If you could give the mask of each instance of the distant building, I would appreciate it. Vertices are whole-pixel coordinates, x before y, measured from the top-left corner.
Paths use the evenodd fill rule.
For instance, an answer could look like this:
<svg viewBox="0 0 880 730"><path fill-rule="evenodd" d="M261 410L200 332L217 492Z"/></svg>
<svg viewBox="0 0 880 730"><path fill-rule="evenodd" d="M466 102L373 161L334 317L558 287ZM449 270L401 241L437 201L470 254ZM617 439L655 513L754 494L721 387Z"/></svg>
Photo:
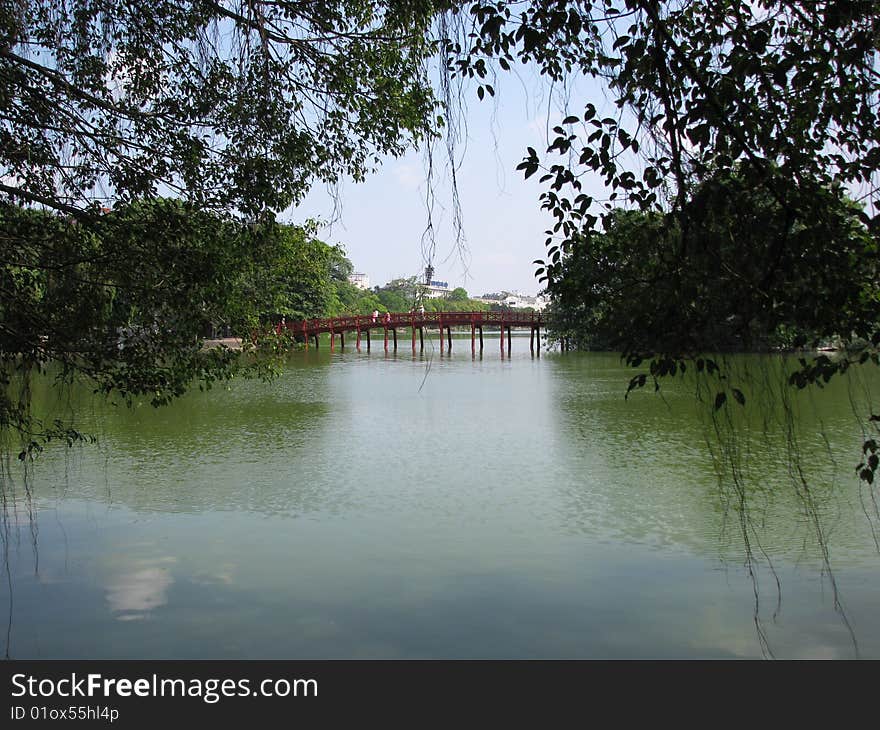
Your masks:
<svg viewBox="0 0 880 730"><path fill-rule="evenodd" d="M433 266L428 265L425 269L425 276L424 283L422 284L424 296L429 299L440 298L447 298L450 293L448 282L438 281L433 278L434 270Z"/></svg>
<svg viewBox="0 0 880 730"><path fill-rule="evenodd" d="M349 283L360 289L365 290L370 289L370 277L363 273L352 273L348 278Z"/></svg>
<svg viewBox="0 0 880 730"><path fill-rule="evenodd" d="M543 295L532 296L516 292L506 292L488 293L480 297L476 297L475 300L488 304L512 308L529 308L539 311L543 311L549 303L549 298Z"/></svg>
<svg viewBox="0 0 880 730"><path fill-rule="evenodd" d="M448 282L435 280L431 280L424 285L424 293L427 298L447 298L451 292L449 288Z"/></svg>

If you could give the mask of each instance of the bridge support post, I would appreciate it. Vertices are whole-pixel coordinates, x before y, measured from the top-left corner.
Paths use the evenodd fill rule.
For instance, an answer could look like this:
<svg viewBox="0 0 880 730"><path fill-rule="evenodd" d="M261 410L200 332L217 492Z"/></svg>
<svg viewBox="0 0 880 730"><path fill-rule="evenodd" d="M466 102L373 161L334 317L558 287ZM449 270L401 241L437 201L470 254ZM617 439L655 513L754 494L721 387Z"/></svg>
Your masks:
<svg viewBox="0 0 880 730"><path fill-rule="evenodd" d="M420 351L424 351L424 327L420 326L419 329L420 347Z"/></svg>
<svg viewBox="0 0 880 730"><path fill-rule="evenodd" d="M306 350L310 349L309 348L309 339L307 331L307 326L305 320L303 320L302 325L303 335L305 343Z"/></svg>
<svg viewBox="0 0 880 730"><path fill-rule="evenodd" d="M340 347L343 351L345 346L344 332L340 331Z"/></svg>
<svg viewBox="0 0 880 730"><path fill-rule="evenodd" d="M330 335L330 351L334 353L335 347L335 334L331 328Z"/></svg>
<svg viewBox="0 0 880 730"><path fill-rule="evenodd" d="M447 326L446 331L447 329L447 333L448 349L450 354L451 354L452 348L451 327L452 326Z"/></svg>
<svg viewBox="0 0 880 730"><path fill-rule="evenodd" d="M440 351L442 355L444 348L444 332L442 318L442 314L439 319L439 325L438 323L439 328L440 342Z"/></svg>
<svg viewBox="0 0 880 730"><path fill-rule="evenodd" d="M512 326L508 325L507 330L507 344L508 356L510 356L512 343L511 331L511 327Z"/></svg>
<svg viewBox="0 0 880 730"><path fill-rule="evenodd" d="M416 349L416 329L414 323L411 328L411 334L412 352L415 353Z"/></svg>
<svg viewBox="0 0 880 730"><path fill-rule="evenodd" d="M504 335L505 325L502 319L500 330L500 344L502 355L504 354Z"/></svg>
<svg viewBox="0 0 880 730"><path fill-rule="evenodd" d="M484 347L483 330L483 328L481 324L479 327L479 333L480 349L482 353L482 351Z"/></svg>
<svg viewBox="0 0 880 730"><path fill-rule="evenodd" d="M367 327L366 331L367 351L369 352L370 350L371 342L370 333L370 329L368 328Z"/></svg>
<svg viewBox="0 0 880 730"><path fill-rule="evenodd" d="M530 327L530 351L533 355L534 353L534 339L535 331L534 327Z"/></svg>
<svg viewBox="0 0 880 730"><path fill-rule="evenodd" d="M393 339L393 348L395 352L397 349L397 337L396 328L391 328L392 335Z"/></svg>
<svg viewBox="0 0 880 730"><path fill-rule="evenodd" d="M317 349L319 349L319 334L317 333L315 333L314 337L316 350Z"/></svg>
<svg viewBox="0 0 880 730"><path fill-rule="evenodd" d="M471 327L471 337L472 355L476 354L475 353L475 325L472 320Z"/></svg>
<svg viewBox="0 0 880 730"><path fill-rule="evenodd" d="M537 342L537 354L539 358L540 356L540 325L536 325L535 330Z"/></svg>
<svg viewBox="0 0 880 730"><path fill-rule="evenodd" d="M388 330L387 326L383 328L384 332L384 349L387 353L388 347Z"/></svg>
<svg viewBox="0 0 880 730"><path fill-rule="evenodd" d="M358 352L360 351L361 347L361 332L359 327L359 325L357 329L356 342L356 348Z"/></svg>

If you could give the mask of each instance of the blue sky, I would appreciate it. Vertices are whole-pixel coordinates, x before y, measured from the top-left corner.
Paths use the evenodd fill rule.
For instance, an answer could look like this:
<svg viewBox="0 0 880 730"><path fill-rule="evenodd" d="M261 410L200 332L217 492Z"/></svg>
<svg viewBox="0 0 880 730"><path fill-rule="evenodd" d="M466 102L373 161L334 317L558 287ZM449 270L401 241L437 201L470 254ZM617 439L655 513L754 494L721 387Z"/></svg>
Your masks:
<svg viewBox="0 0 880 730"><path fill-rule="evenodd" d="M548 110L548 95L539 80L518 78L509 74L495 80L496 97L479 102L473 89L465 92L467 136L460 144L457 177L463 215L465 250L457 250L452 225L451 196L443 143L435 148L436 199L433 215L436 245L434 257L435 278L449 282L450 287L463 286L473 295L504 290L517 290L533 294L540 290L532 260L544 257L546 232L554 220L540 209L539 196L543 189L536 174L526 182L516 168L530 145L541 154L546 149L548 111L552 127L564 116L555 101ZM425 261L421 239L429 218L425 204L427 168L423 153L413 152L399 159L388 158L379 172L360 185L349 181L342 185L337 219L320 233L323 240L342 245L357 270L368 275L372 285L382 285L393 278L421 274ZM325 190L314 189L299 207L288 211L283 218L297 223L309 218L332 219L334 210L333 199ZM570 109L577 114L589 100L602 109L594 94L571 96Z"/></svg>

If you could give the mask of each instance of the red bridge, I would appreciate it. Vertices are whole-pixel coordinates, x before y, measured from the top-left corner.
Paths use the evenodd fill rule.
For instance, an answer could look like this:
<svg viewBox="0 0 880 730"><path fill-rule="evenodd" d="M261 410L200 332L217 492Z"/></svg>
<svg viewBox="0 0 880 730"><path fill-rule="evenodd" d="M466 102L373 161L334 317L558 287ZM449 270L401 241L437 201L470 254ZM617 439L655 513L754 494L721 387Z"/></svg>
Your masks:
<svg viewBox="0 0 880 730"><path fill-rule="evenodd" d="M452 346L451 327L470 327L472 351L475 351L478 333L480 350L483 350L483 326L500 328L502 354L505 347L505 330L507 335L507 350L510 354L511 328L530 328L530 349L534 353L536 334L540 350L540 329L544 322L541 313L513 311L495 311L490 312L434 312L382 313L377 316L361 315L297 321L277 325L279 334L283 326L295 336L303 336L307 346L311 338L318 347L320 333L329 333L331 352L335 347L336 334L340 336L340 344L344 349L346 333L356 333L356 347L360 350L362 337L366 339L368 351L371 344L371 330L383 330L385 350L389 348L389 333L396 351L398 340L398 329L407 328L411 329L412 349L416 350L416 333L418 332L420 348L424 349L424 328L436 328L440 334L441 353L444 348L444 329L450 353Z"/></svg>

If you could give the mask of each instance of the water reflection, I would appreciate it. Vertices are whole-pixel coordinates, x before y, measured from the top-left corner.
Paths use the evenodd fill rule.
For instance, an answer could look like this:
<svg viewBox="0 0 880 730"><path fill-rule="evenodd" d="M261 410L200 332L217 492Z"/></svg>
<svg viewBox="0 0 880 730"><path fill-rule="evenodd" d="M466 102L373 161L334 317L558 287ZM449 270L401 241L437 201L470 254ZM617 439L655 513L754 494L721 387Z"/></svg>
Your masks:
<svg viewBox="0 0 880 730"><path fill-rule="evenodd" d="M109 608L117 620L122 621L142 620L148 617L150 613L168 602L167 592L174 581L170 571L164 564L177 562L174 558L166 558L158 565L145 565L118 576L107 586L106 597Z"/></svg>
<svg viewBox="0 0 880 730"><path fill-rule="evenodd" d="M623 401L627 372L614 356L566 354L531 358L527 342L515 341L511 357L502 360L492 339L482 360L472 359L468 342L439 358L439 349L413 357L408 345L391 354L321 349L297 354L285 375L272 383L236 383L230 391L195 394L166 409L121 410L91 403L92 423L101 427L101 448L80 450L72 461L54 451L38 463L33 480L40 549L40 579L36 579L27 539L10 554L15 588L13 656L212 658L477 657L699 657L762 656L753 621L754 597L731 509L705 456L704 425L692 407L692 393L670 389L663 400L645 394ZM786 600L769 632L777 656L852 656L852 648L805 542L805 518L782 493L754 488L754 502L763 518L761 539L775 559ZM865 656L880 656L880 570L840 480L816 496L824 514L837 516L831 540L850 614ZM749 441L753 474L766 476L785 465L775 441ZM834 448L848 444L838 393L829 404L817 403ZM773 576L759 572L761 587L773 589Z"/></svg>
<svg viewBox="0 0 880 730"><path fill-rule="evenodd" d="M816 539L814 514L820 519L833 546L846 551L846 559L876 563L870 520L864 516L859 485L849 463L858 456L861 431L848 405L847 382L836 382L819 394L803 393L799 402L783 404L799 410L796 422L787 420L782 403L770 400L765 389L760 418L748 423L743 414L757 413L759 409L736 411L739 466L746 491L742 502L734 503L728 474L719 475L712 463L709 444L714 440L709 407L695 401L694 382L668 381L660 395L640 391L623 400L628 374L615 354L573 354L549 359L553 366L552 397L561 417L553 422L560 463L565 464L555 482L567 501L563 516L569 527L614 540L620 539L682 549L742 561L745 549L738 519L742 510L747 508L754 540L772 556L815 562L821 558ZM796 441L796 457L811 480L812 514L808 512L792 481L791 443ZM784 382L784 368L775 363L777 382ZM760 371L760 362L745 362L752 371ZM791 422L799 424L797 435L786 430Z"/></svg>
<svg viewBox="0 0 880 730"><path fill-rule="evenodd" d="M553 371L550 397L559 415L552 423L560 470L554 482L565 503L560 516L569 529L583 532L606 542L623 541L714 556L718 554L720 512L711 465L707 463L704 437L689 400L678 393L666 393L663 401L640 394L624 401L627 374L616 355L594 354L585 358L576 353L546 358Z"/></svg>
<svg viewBox="0 0 880 730"><path fill-rule="evenodd" d="M169 408L155 409L142 403L133 409L117 408L80 394L79 406L87 416L80 425L85 431L99 433L99 447L77 451L72 465L67 454L51 453L40 467L54 484L67 483L72 473L76 473L74 496L149 512L197 512L205 510L253 510L273 514L298 514L347 500L347 488L324 479L326 464L310 457L329 419L340 411L328 393L327 368L331 360L312 352L293 362L287 377L268 383L242 382L206 393L191 393Z"/></svg>

